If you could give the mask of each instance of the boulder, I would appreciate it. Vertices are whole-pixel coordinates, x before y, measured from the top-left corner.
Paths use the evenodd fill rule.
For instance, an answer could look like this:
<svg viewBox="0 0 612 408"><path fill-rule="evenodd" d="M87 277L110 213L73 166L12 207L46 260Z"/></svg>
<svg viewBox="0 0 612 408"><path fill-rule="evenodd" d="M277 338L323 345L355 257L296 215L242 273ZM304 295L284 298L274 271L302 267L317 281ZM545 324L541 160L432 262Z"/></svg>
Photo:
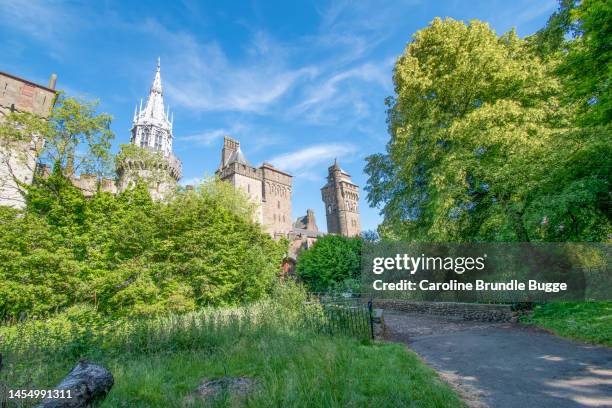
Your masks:
<svg viewBox="0 0 612 408"><path fill-rule="evenodd" d="M252 394L259 385L259 381L253 378L247 377L230 377L226 376L216 379L203 381L192 395L188 396L185 402L187 406L193 405L196 399L202 400L208 404L213 404L221 398L226 396L235 401L245 400Z"/></svg>

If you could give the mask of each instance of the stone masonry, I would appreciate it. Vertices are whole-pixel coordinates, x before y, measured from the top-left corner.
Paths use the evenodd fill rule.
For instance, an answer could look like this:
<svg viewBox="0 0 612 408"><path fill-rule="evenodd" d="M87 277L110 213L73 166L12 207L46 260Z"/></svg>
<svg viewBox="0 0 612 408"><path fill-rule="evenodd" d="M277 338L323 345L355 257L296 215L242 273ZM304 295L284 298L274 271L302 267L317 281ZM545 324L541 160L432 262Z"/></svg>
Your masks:
<svg viewBox="0 0 612 408"><path fill-rule="evenodd" d="M242 152L238 141L226 136L221 154L221 163L216 173L221 179L229 182L234 186L245 192L251 201L257 204L256 221L265 227L267 231L273 238L287 237L292 228L291 215L292 176L278 169L268 163L263 163L260 167L256 168L249 163Z"/></svg>
<svg viewBox="0 0 612 408"><path fill-rule="evenodd" d="M164 199L167 193L174 189L182 174L181 162L173 153L173 119L164 104L159 61L146 103L136 107L132 125L130 143L160 156L160 160L151 161L148 157L126 157L117 166L117 179L100 179L94 174L68 174L74 185L80 189L86 197L91 197L98 191L115 194L129 188L140 178L148 182L151 195L154 199ZM219 177L245 192L249 199L258 206L254 218L275 240L283 237L295 242L295 252L310 246L324 233L318 231L312 209L293 226L292 219L292 176L266 162L258 167L251 165L241 151L240 142L226 135L221 154L221 162L216 172ZM328 170L327 184L321 189L326 208L328 232L345 236L358 236L361 232L358 206L359 188L335 162ZM0 145L0 204L23 208L24 202L14 177L26 184L31 183L35 170L44 178L50 174L49 166L37 162L35 146L11 146L5 153ZM32 112L47 118L55 100L55 75L47 87L0 72L0 119L11 110ZM23 156L27 159L17 162Z"/></svg>
<svg viewBox="0 0 612 408"><path fill-rule="evenodd" d="M25 203L21 189L16 181L29 185L32 181L36 165L38 148L44 141L38 139L33 135L30 142L10 146L0 143L0 204L16 208L23 208ZM0 71L0 122L10 112L28 112L47 118L58 94L55 90L56 75L52 75L48 86L43 86L27 80Z"/></svg>
<svg viewBox="0 0 612 408"><path fill-rule="evenodd" d="M340 168L336 160L333 165L328 168L327 184L321 189L322 197L326 209L327 229L328 233L351 237L360 235L361 231L359 209L358 205L359 197L359 187L351 181L350 175Z"/></svg>
<svg viewBox="0 0 612 408"><path fill-rule="evenodd" d="M391 299L373 299L374 306L378 308L413 313L418 313L460 318L464 320L478 321L507 322L511 321L515 314L512 310L511 305L501 304L481 304L453 302L414 301Z"/></svg>

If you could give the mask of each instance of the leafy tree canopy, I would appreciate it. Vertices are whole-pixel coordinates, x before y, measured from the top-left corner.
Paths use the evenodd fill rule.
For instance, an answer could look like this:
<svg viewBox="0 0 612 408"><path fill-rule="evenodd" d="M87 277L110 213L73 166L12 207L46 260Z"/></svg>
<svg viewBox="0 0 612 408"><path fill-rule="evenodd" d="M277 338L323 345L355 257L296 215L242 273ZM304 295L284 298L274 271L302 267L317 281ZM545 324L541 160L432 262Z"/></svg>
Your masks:
<svg viewBox="0 0 612 408"><path fill-rule="evenodd" d="M105 113L96 113L97 101L92 102L68 96L60 93L48 118L44 118L25 112L9 112L0 122L0 160L5 167L11 170L7 176L0 178L0 186L6 183L18 185L21 194L25 196L30 188L29 184L23 182L22 177L13 167L22 167L34 173L37 164L44 164L67 175L77 174L84 172L101 176L113 174L112 157L110 149L114 135L110 129L112 117Z"/></svg>
<svg viewBox="0 0 612 408"><path fill-rule="evenodd" d="M556 74L558 60L539 58L530 43L517 37L513 31L499 36L485 23L473 20L468 24L450 19L442 20L437 18L426 28L416 33L397 63L394 70L395 96L387 100L390 138L386 154L376 154L367 158L366 173L370 176L366 188L370 203L381 207L384 221L379 230L383 238L398 238L414 241L521 241L544 240L605 240L610 231L609 198L610 133L583 130L574 125L575 110L563 102L563 87Z"/></svg>
<svg viewBox="0 0 612 408"><path fill-rule="evenodd" d="M558 71L563 82L567 100L577 106L581 126L608 126L612 120L612 99L610 87L612 76L612 3L606 0L562 0L558 11L551 16L546 27L539 31L534 37L539 50L544 56L560 54L561 63Z"/></svg>

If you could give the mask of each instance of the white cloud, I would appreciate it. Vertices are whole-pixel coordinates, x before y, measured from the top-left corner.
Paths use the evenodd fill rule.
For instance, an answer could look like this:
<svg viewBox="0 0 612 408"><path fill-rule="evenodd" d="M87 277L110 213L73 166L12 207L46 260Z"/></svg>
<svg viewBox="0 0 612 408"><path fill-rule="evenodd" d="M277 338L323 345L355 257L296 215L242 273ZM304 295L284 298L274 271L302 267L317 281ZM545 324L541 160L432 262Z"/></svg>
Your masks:
<svg viewBox="0 0 612 408"><path fill-rule="evenodd" d="M313 87L308 91L306 99L299 103L294 109L297 112L303 112L314 106L321 106L321 103L330 100L336 96L340 88L341 82L351 80L360 80L366 82L378 83L382 88L390 88L391 84L390 75L390 66L384 63L378 65L367 63L361 65L333 75L325 80L321 83Z"/></svg>
<svg viewBox="0 0 612 408"><path fill-rule="evenodd" d="M513 24L517 25L528 22L532 20L545 14L551 14L559 4L554 0L545 0L547 1L542 1L531 4L523 9L518 15L514 15L513 20Z"/></svg>
<svg viewBox="0 0 612 408"><path fill-rule="evenodd" d="M235 124L228 128L222 128L214 129L191 135L179 137L178 140L180 142L188 142L191 144L196 144L204 146L210 146L216 142L224 136L232 136L238 134L246 127L241 124Z"/></svg>
<svg viewBox="0 0 612 408"><path fill-rule="evenodd" d="M59 5L47 2L34 0L4 0L0 2L0 13L2 16L1 22L36 39L46 41L53 41L56 37L59 30L65 28L65 24L57 24L61 14L59 9ZM64 18L69 16L66 16L61 20L65 23Z"/></svg>
<svg viewBox="0 0 612 408"><path fill-rule="evenodd" d="M340 158L357 153L357 147L348 143L330 143L328 144L319 144L304 148L293 152L287 153L277 156L270 160L272 164L282 170L298 172L307 170L311 168L319 166L322 164L329 163L335 158ZM309 174L307 171L303 174Z"/></svg>
<svg viewBox="0 0 612 408"><path fill-rule="evenodd" d="M288 68L288 51L263 32L255 33L245 56L238 60L229 60L221 46L215 42L203 43L190 34L170 31L155 20L149 19L142 24L141 29L155 36L171 50L165 59L168 63L163 64L165 83L163 87L175 104L196 112L224 111L251 112L261 113L285 95L303 79L316 75L317 69L311 66Z"/></svg>
<svg viewBox="0 0 612 408"><path fill-rule="evenodd" d="M210 146L224 135L228 135L231 133L225 129L216 129L197 134L181 137L177 140L181 141L192 142L199 145Z"/></svg>
<svg viewBox="0 0 612 408"><path fill-rule="evenodd" d="M388 93L392 93L392 83L391 79L392 65L396 58L388 58L375 64L371 63L364 63L355 67L333 74L305 88L301 100L287 111L290 118L299 117L312 123L321 124L336 123L342 121L350 120L356 122L369 118L374 103L379 105L373 109L383 109L382 100L372 100L369 96L374 88L381 89Z"/></svg>

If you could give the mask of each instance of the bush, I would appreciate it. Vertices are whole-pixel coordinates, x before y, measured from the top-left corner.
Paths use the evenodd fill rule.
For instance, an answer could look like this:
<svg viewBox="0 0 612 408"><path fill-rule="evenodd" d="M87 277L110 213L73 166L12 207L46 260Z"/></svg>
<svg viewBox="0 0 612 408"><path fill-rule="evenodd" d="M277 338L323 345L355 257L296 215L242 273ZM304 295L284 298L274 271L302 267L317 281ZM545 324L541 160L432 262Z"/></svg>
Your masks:
<svg viewBox="0 0 612 408"><path fill-rule="evenodd" d="M299 278L307 285L310 290L318 292L326 291L335 287L349 287L354 289L354 282L360 280L361 272L361 252L362 242L360 238L349 238L336 235L328 235L318 239L312 248L303 252L298 256L296 268Z"/></svg>
<svg viewBox="0 0 612 408"><path fill-rule="evenodd" d="M61 173L57 172L48 180L42 181L32 190L26 211L22 213L0 207L0 312L0 319L21 319L34 316L43 317L76 304L90 305L100 312L121 315L151 315L163 313L184 313L205 305L230 305L259 299L272 291L286 247L273 240L252 221L252 206L244 195L225 182L210 179L193 191L179 191L169 202L153 202L145 186L141 184L116 196L100 192L90 200L85 200L80 191L61 180Z"/></svg>

